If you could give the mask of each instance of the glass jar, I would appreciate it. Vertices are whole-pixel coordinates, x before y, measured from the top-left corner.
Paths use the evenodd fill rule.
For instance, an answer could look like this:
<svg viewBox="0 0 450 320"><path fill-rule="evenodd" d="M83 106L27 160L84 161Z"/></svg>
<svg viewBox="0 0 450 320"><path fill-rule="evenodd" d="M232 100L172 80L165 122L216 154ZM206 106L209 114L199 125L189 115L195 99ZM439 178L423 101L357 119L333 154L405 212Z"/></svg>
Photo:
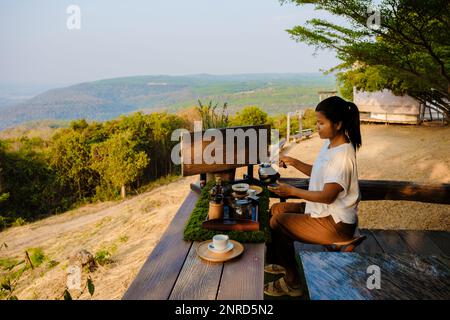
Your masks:
<svg viewBox="0 0 450 320"><path fill-rule="evenodd" d="M241 199L235 201L235 218L242 219L247 219L251 218L251 202L247 199Z"/></svg>

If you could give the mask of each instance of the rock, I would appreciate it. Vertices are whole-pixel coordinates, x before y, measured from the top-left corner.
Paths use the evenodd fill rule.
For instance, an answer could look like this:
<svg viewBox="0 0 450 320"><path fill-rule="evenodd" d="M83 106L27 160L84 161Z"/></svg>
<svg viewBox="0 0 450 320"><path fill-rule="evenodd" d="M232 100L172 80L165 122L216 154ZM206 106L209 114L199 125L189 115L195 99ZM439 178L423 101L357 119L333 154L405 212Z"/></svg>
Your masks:
<svg viewBox="0 0 450 320"><path fill-rule="evenodd" d="M96 263L93 255L89 252L88 251L83 249L79 251L69 259L69 264L72 265L77 265L81 267L82 268L86 266L88 267L90 271L94 271L96 267Z"/></svg>

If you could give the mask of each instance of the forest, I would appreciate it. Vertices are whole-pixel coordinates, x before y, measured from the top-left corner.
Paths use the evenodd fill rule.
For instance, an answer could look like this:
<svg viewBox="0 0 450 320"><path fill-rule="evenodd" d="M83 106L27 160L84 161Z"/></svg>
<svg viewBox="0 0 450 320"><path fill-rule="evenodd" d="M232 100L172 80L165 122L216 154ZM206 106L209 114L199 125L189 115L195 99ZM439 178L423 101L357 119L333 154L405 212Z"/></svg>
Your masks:
<svg viewBox="0 0 450 320"><path fill-rule="evenodd" d="M171 141L171 134L176 129L183 128L193 130L193 121L202 120L204 128L259 124L270 124L272 128L279 129L281 138L286 135L287 119L285 114L271 116L256 106L248 106L230 117L227 104L220 105L211 101L204 105L199 100L199 105L185 109L175 114L160 112L146 114L139 112L104 122L89 122L84 119L72 121L67 127L54 129L51 134L35 135L31 137L26 135L5 138L0 140L0 230L12 226L21 225L54 214L61 213L85 203L118 199L145 192L152 183L180 175L180 167L173 164L171 160L171 150L179 141ZM303 128L315 128L315 114L313 110L307 109L303 121ZM291 133L295 133L298 128L298 118L291 118Z"/></svg>

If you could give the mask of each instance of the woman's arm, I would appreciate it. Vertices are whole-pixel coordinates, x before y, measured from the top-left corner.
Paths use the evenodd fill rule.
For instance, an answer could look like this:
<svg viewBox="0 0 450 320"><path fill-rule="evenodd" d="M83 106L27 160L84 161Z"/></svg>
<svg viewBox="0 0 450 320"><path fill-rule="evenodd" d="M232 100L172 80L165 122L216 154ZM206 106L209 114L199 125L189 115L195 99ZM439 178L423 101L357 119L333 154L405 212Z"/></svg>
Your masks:
<svg viewBox="0 0 450 320"><path fill-rule="evenodd" d="M329 204L333 203L336 199L340 192L344 190L340 184L336 183L326 183L322 191L310 191L301 189L291 186L287 184L279 183L278 187L268 187L270 191L275 193L282 197L292 197L304 199L308 201Z"/></svg>
<svg viewBox="0 0 450 320"><path fill-rule="evenodd" d="M310 177L311 176L312 166L297 159L287 156L280 156L280 166L283 166L283 164L292 166L306 175Z"/></svg>

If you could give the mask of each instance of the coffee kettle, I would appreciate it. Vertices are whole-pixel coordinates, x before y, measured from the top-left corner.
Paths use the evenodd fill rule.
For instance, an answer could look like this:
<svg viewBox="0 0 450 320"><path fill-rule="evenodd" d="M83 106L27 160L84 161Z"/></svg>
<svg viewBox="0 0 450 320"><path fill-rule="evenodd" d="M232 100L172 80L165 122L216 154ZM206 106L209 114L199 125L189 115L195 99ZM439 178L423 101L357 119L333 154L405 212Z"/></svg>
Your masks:
<svg viewBox="0 0 450 320"><path fill-rule="evenodd" d="M259 180L264 184L268 185L274 183L280 178L280 174L272 167L271 163L261 163L259 166L258 172L259 176Z"/></svg>

